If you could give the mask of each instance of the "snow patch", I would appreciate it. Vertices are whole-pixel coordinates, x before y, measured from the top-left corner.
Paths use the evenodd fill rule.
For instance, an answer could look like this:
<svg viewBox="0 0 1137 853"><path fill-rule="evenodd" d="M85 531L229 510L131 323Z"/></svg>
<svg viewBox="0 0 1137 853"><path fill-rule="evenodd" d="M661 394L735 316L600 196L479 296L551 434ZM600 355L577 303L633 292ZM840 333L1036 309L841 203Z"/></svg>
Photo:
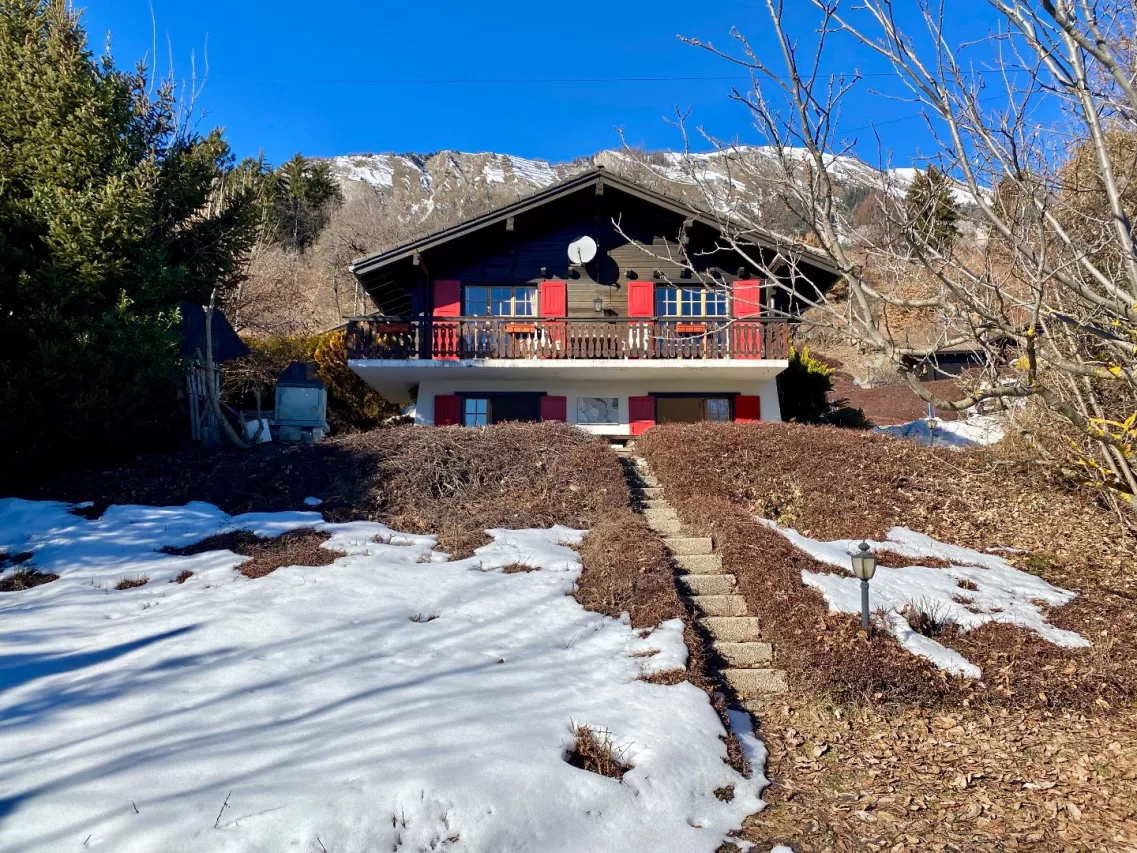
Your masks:
<svg viewBox="0 0 1137 853"><path fill-rule="evenodd" d="M996 414L975 415L959 421L944 421L937 419L922 419L898 425L878 427L873 431L909 440L922 445L956 448L991 445L1001 440L1005 436L1003 416Z"/></svg>
<svg viewBox="0 0 1137 853"><path fill-rule="evenodd" d="M226 850L318 850L352 853L380 850L533 851L713 850L761 806L762 775L746 780L726 765L725 732L705 693L687 683L664 687L639 680L646 667L676 668L686 661L680 620L665 622L645 637L621 620L586 611L569 595L580 574L578 529L489 530L493 541L466 560L452 560L435 550L435 537L403 533L373 522L326 523L317 512L226 514L206 503L174 507L112 506L95 522L69 513L67 504L0 499L0 550L32 551L35 568L61 575L55 582L0 598L0 760L8 809L0 826L0 850L30 853L85 848L123 853L207 853ZM236 528L273 536L300 526L332 534L325 546L347 553L328 566L288 566L253 581L233 570L243 558L225 550L180 557L158 551ZM571 766L563 758L573 741L571 721L615 732L632 769L618 782ZM145 574L149 584L117 592L112 580ZM756 737L742 733L753 762L765 752ZM518 561L540 570L506 574L500 569ZM713 791L733 784L733 801L719 801ZM167 583L187 569L195 573L186 583Z"/></svg>
<svg viewBox="0 0 1137 853"><path fill-rule="evenodd" d="M1078 648L1091 645L1082 635L1048 624L1041 608L1062 606L1076 597L1076 593L1053 586L1041 578L1016 569L999 556L941 542L927 535L901 527L893 527L884 541L868 543L875 549L888 550L913 559L913 565L900 568L878 566L870 587L870 608L883 611L885 626L909 652L927 659L944 670L979 679L982 671L955 651L912 630L901 612L908 606L917 606L965 632L991 622L1012 624L1031 631L1059 647ZM848 576L802 571L802 582L822 593L832 612L860 614L860 581L851 575L850 557L860 540L819 541L765 519L756 518L817 560L848 572ZM947 569L920 565L921 558L936 558L950 563Z"/></svg>

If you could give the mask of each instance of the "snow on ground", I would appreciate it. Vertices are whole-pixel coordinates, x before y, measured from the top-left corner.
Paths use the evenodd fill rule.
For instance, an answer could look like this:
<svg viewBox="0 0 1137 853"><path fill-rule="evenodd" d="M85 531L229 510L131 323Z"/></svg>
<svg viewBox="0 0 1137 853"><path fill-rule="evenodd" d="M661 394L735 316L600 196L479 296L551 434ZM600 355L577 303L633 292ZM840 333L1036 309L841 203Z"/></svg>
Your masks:
<svg viewBox="0 0 1137 853"><path fill-rule="evenodd" d="M898 425L877 427L874 431L909 440L922 445L955 448L994 444L1004 437L1004 417L998 414L973 415L963 420L951 421L921 419Z"/></svg>
<svg viewBox="0 0 1137 853"><path fill-rule="evenodd" d="M95 522L77 517L64 504L0 499L0 552L34 551L30 566L60 576L60 580L0 598L0 853L113 851L127 853L443 851L714 851L728 831L760 807L761 773L746 781L724 763L723 729L705 694L687 682L668 687L637 680L639 673L682 666L687 656L678 619L643 637L624 622L587 611L568 595L580 571L573 529L489 531L494 541L469 559L452 561L432 550L434 537L402 534L375 523L325 524L317 512L253 513L232 517L203 502L180 507L113 506ZM328 545L348 553L327 567L285 567L254 581L233 570L242 558L225 550L180 557L157 552L235 528L273 536L302 526L332 532ZM574 722L608 730L633 767L620 782L566 764ZM741 732L752 761L764 751L752 733ZM146 576L149 584L115 591L119 579ZM506 574L499 568L519 562L541 570ZM718 801L712 791L733 784L733 801ZM182 584L168 582L187 569L196 573Z"/></svg>
<svg viewBox="0 0 1137 853"><path fill-rule="evenodd" d="M1009 623L1033 631L1053 644L1068 647L1086 647L1090 642L1075 632L1059 629L1047 623L1040 608L1066 605L1076 594L1053 586L1039 577L1015 569L1000 556L951 545L903 527L893 527L883 542L868 541L872 548L891 551L913 559L913 565L900 568L878 566L870 587L870 606L873 611L883 610L885 626L909 652L925 658L946 671L972 678L981 678L981 670L957 652L928 637L913 631L900 611L911 605L967 632L989 622ZM803 583L820 591L832 611L860 614L860 583L851 573L850 557L860 540L819 541L759 517L758 521L776 530L796 546L821 562L847 570L848 576L802 571ZM950 562L948 569L920 565L920 559L931 557Z"/></svg>

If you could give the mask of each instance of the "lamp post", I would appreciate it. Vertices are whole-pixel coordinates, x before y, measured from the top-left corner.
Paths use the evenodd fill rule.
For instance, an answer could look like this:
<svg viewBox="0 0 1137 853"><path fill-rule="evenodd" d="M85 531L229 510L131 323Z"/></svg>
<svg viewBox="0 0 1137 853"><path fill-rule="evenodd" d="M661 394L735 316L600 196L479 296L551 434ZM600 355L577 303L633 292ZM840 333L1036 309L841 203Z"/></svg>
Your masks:
<svg viewBox="0 0 1137 853"><path fill-rule="evenodd" d="M858 547L858 552L851 555L853 574L861 581L861 605L862 625L867 631L870 627L869 608L869 582L874 575L877 563L877 559L866 542L862 541Z"/></svg>

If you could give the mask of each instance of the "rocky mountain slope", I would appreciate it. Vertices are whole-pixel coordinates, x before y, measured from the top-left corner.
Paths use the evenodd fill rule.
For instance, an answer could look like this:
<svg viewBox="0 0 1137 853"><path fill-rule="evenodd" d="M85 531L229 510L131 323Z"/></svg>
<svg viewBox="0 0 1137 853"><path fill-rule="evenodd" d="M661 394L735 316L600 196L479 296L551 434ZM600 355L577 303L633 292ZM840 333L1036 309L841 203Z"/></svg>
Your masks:
<svg viewBox="0 0 1137 853"><path fill-rule="evenodd" d="M686 163L680 153L659 152L645 155L613 150L559 164L498 153L468 153L445 151L429 154L367 154L340 156L329 159L349 202L371 198L395 213L405 226L428 231L523 197L600 164L615 171L634 174L638 179L677 196L699 194L699 182L714 189L719 205L746 209L767 227L787 234L801 231L799 221L774 195L770 181L777 167L773 149L752 147L695 155ZM833 157L829 167L838 187L840 205L849 216L870 191L887 186L891 192L903 193L917 174L913 167L882 171L853 157ZM957 194L964 205L971 198L962 187Z"/></svg>

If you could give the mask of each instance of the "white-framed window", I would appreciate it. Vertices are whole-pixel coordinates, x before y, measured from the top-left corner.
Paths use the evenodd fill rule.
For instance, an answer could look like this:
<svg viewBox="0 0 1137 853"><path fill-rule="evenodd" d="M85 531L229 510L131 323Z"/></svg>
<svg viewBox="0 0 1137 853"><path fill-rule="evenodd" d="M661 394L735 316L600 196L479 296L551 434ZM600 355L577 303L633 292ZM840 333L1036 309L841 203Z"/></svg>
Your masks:
<svg viewBox="0 0 1137 853"><path fill-rule="evenodd" d="M466 397L463 402L463 424L466 426L486 426L489 422L489 400L486 398L480 398Z"/></svg>
<svg viewBox="0 0 1137 853"><path fill-rule="evenodd" d="M537 307L537 287L529 285L512 286L484 285L470 285L465 287L464 302L464 315L470 317L497 316L531 317L536 315Z"/></svg>
<svg viewBox="0 0 1137 853"><path fill-rule="evenodd" d="M729 398L721 398L709 397L704 402L705 416L706 421L730 422L731 418L731 402Z"/></svg>
<svg viewBox="0 0 1137 853"><path fill-rule="evenodd" d="M694 317L727 316L729 312L729 299L726 289L718 287L681 287L670 285L660 285L655 288L655 310L658 317Z"/></svg>

